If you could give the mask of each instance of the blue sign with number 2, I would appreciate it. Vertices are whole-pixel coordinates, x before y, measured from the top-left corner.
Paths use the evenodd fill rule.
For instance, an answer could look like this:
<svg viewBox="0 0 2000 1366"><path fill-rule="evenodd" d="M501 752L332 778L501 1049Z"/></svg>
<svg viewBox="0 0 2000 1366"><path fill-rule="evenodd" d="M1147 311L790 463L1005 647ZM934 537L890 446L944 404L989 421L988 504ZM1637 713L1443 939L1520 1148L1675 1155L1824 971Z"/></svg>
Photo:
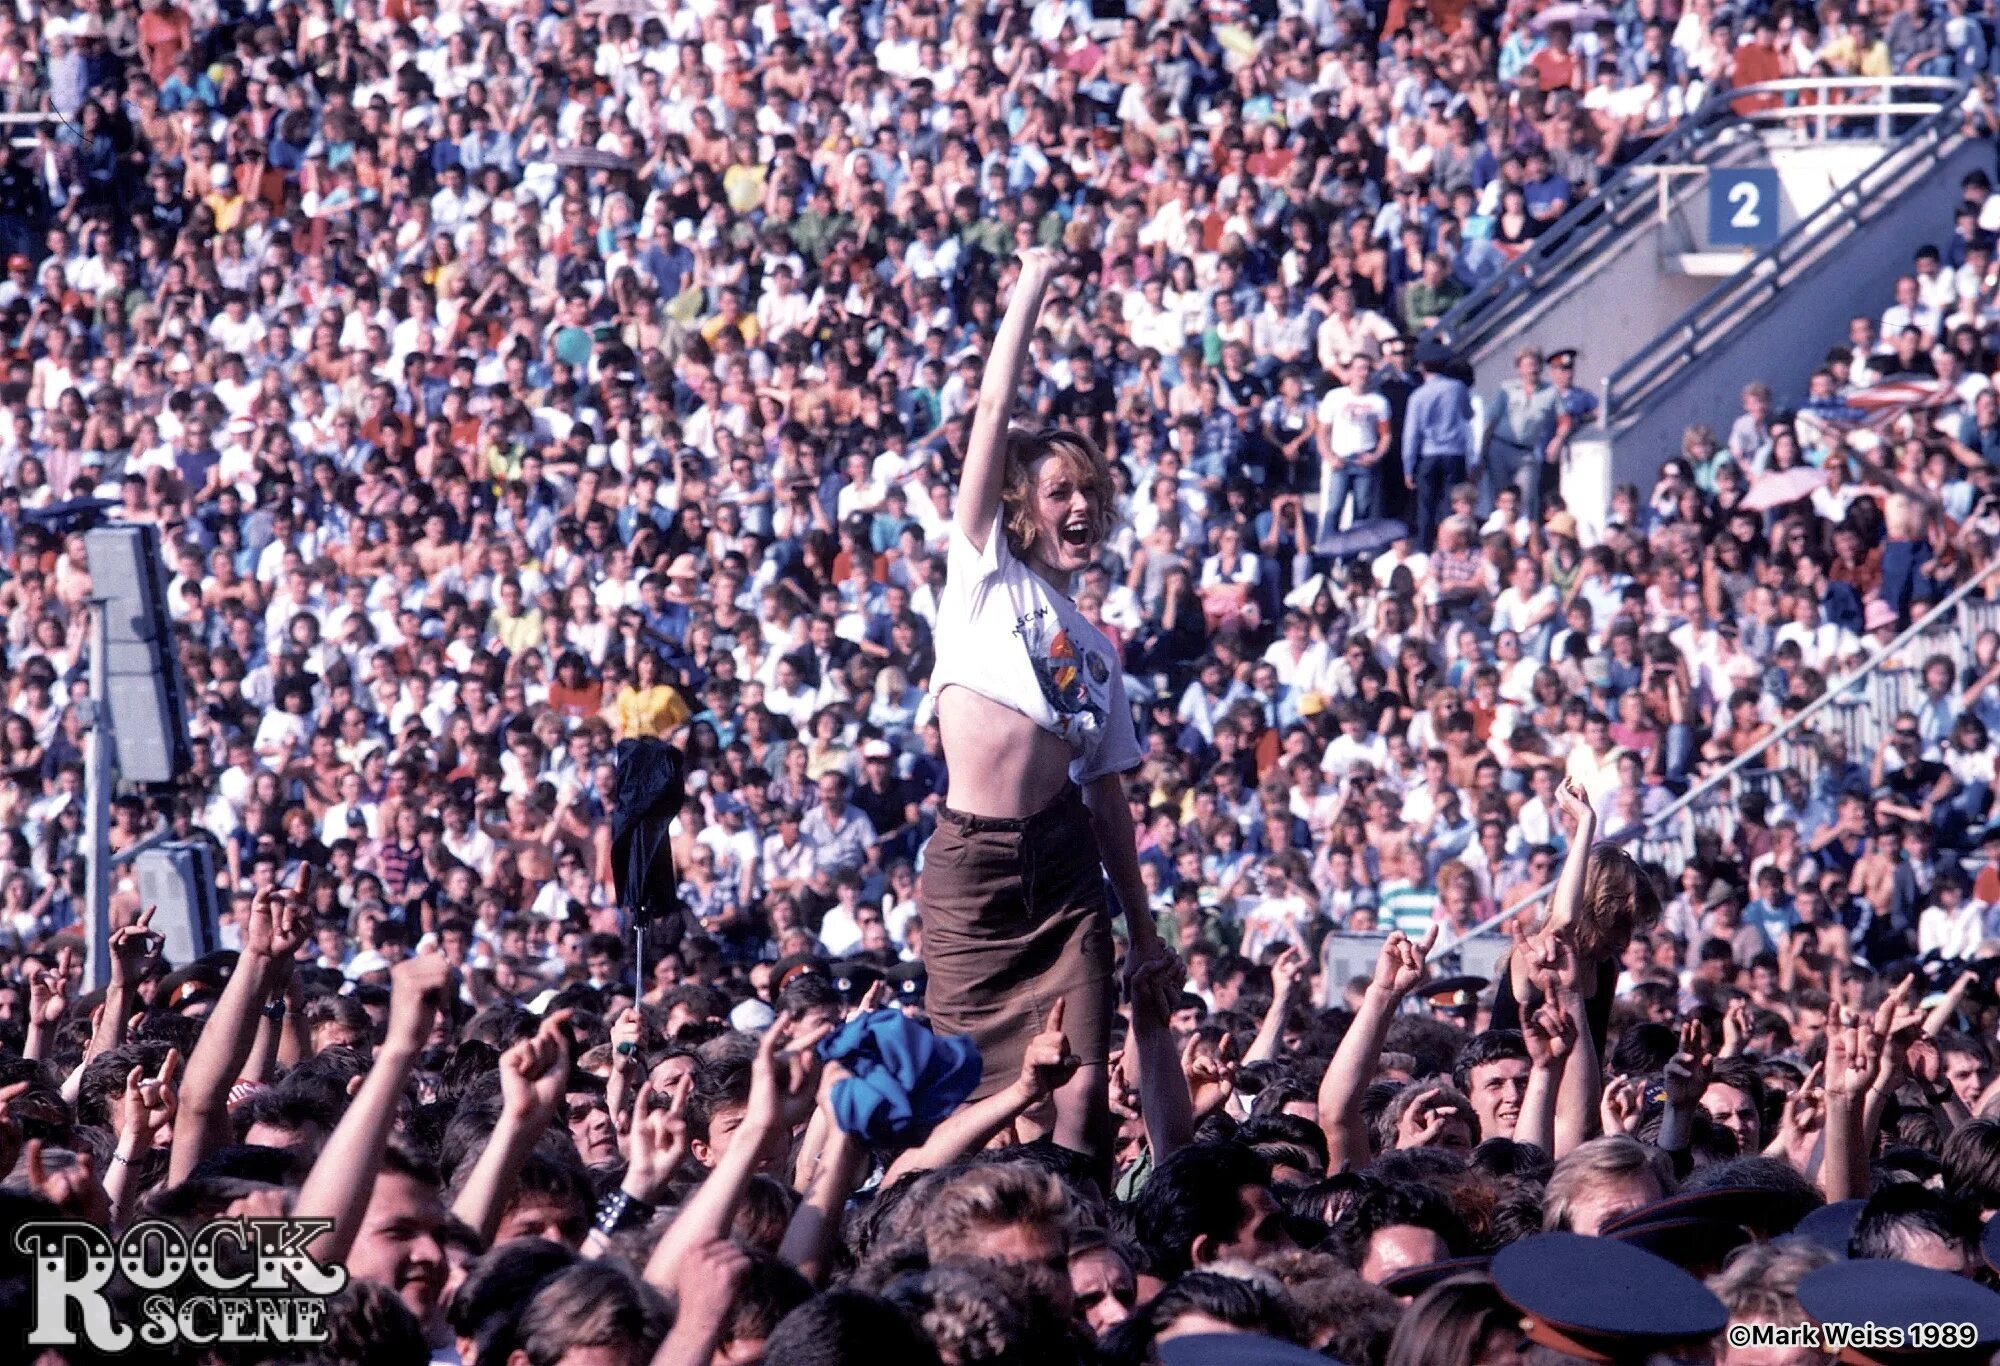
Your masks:
<svg viewBox="0 0 2000 1366"><path fill-rule="evenodd" d="M1767 246L1779 237L1779 188L1776 170L1768 168L1718 169L1709 175L1709 216L1708 243L1710 247Z"/></svg>

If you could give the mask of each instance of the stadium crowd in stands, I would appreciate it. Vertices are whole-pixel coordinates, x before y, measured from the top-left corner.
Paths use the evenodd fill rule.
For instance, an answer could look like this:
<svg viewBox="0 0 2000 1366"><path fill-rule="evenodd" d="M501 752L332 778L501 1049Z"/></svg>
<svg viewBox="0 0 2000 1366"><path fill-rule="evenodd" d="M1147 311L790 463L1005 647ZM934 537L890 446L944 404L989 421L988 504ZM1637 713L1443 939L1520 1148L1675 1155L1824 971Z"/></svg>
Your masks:
<svg viewBox="0 0 2000 1366"><path fill-rule="evenodd" d="M333 1221L314 1251L351 1269L319 1348L215 1347L213 1359L487 1363L1220 1362L1274 1339L1357 1366L1709 1357L1724 1323L1929 1322L1962 1291L1970 1362L2000 1346L1986 1217L2000 1207L1993 799L2000 633L1915 656L1907 706L1839 708L1739 782L1704 785L1987 563L1997 536L1996 197L1976 178L1957 223L1811 376L1767 376L1601 519L1564 504L1561 469L1593 409L1563 351L1473 381L1421 334L1713 91L1796 73L1987 75L1993 30L1970 6L1385 6L1015 3L481 5L435 0L245 7L103 0L0 12L0 95L27 147L0 139L0 539L5 675L0 770L0 1230L61 1211L109 1225L280 1211ZM927 681L958 460L994 326L1027 246L1061 253L1021 405L1103 449L1121 482L1117 529L1075 601L1118 644L1146 758L1128 784L1152 915L1186 968L1178 1009L1121 1008L1108 1162L1050 1144L1047 1099L1075 1067L1057 1010L1007 1090L963 1107L965 1055L923 1029L922 859L947 784ZM92 496L161 531L196 758L175 792L115 803L114 851L160 827L217 845L228 953L169 964L132 886L115 889L111 985L83 990L83 724L91 584L77 519ZM681 747L690 791L672 840L683 905L641 956L613 893L614 746L637 737ZM1516 907L1518 941L1493 983L1427 974L1425 953ZM0 1323L25 1322L34 1267L0 1236ZM1372 973L1334 975L1342 942L1366 943Z"/></svg>

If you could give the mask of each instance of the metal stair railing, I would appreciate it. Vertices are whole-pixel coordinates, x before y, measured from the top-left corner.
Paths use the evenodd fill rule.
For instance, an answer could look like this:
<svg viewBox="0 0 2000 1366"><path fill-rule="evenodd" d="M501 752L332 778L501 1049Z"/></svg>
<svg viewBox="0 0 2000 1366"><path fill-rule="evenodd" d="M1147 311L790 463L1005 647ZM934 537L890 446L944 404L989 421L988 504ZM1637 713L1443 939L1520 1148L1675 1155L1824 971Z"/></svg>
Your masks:
<svg viewBox="0 0 2000 1366"><path fill-rule="evenodd" d="M1715 111L1726 107L1712 97L1638 157L1614 172L1594 193L1579 201L1537 237L1532 247L1460 301L1424 335L1466 353L1507 330L1543 295L1542 284L1567 279L1577 262L1597 252L1607 242L1653 212L1660 188L1650 169L1687 162L1721 125L1714 117Z"/></svg>
<svg viewBox="0 0 2000 1366"><path fill-rule="evenodd" d="M1956 147L1963 123L1963 106L1971 87L1946 80L1953 88L1952 96L1930 106L1897 101L1881 117L1914 116L1926 108L1917 124L1878 160L1661 331L1655 339L1606 378L1603 423L1614 432L1653 396L1675 379L1686 366L1729 340L1769 299L1819 264L1830 246L1863 222Z"/></svg>
<svg viewBox="0 0 2000 1366"><path fill-rule="evenodd" d="M1574 279L1577 268L1619 235L1648 217L1667 213L1697 193L1691 177L1675 190L1667 171L1694 162L1709 166L1737 148L1751 149L1761 145L1748 135L1773 124L1787 126L1810 138L1827 138L1833 126L1873 121L1877 136L1892 136L1895 119L1935 112L1939 101L1911 102L1902 97L1905 92L1931 90L1960 101L1967 87L1955 79L1942 77L1794 78L1716 92L1638 157L1618 168L1594 193L1580 201L1539 236L1532 247L1461 301L1423 335L1464 352L1475 350L1509 330L1547 294L1544 287ZM1773 108L1737 113L1735 103L1756 96L1775 96L1783 102ZM1861 92L1874 95L1869 101L1845 98Z"/></svg>
<svg viewBox="0 0 2000 1366"><path fill-rule="evenodd" d="M1879 737L1882 714L1879 703L1889 696L1907 700L1905 675L1920 675L1921 658L1911 661L1910 646L1948 631L1964 640L1968 623L2000 622L2000 601L1973 598L1974 591L2000 575L2000 557L1969 578L1886 643L1874 649L1858 667L1830 683L1818 698L1642 823L1637 833L1620 840L1642 861L1662 863L1676 876L1703 834L1726 838L1733 830L1738 782L1774 774L1797 749L1816 746L1818 737L1802 733L1809 722L1828 713L1868 714ZM1521 901L1478 924L1454 940L1434 946L1428 960L1443 958L1468 941L1503 931L1508 922L1547 899L1557 885L1553 882ZM1848 756L1872 753L1879 738L1859 746L1849 739ZM1776 761L1757 766L1759 760L1776 751ZM1815 774L1822 755L1817 750L1813 757Z"/></svg>

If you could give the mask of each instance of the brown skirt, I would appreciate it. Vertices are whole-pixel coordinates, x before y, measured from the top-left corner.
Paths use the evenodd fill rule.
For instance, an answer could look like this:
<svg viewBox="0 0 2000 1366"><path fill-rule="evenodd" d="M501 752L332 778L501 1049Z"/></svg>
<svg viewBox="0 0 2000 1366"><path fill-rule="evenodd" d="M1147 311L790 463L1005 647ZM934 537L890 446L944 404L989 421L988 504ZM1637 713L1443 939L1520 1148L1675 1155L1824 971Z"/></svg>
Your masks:
<svg viewBox="0 0 2000 1366"><path fill-rule="evenodd" d="M944 808L925 853L918 893L927 979L926 1010L937 1033L972 1038L985 1064L975 1100L1000 1091L1017 1079L1028 1042L1037 1034L1056 999L1065 1000L1064 1030L1073 1053L1086 1065L1107 1062L1111 1019L1113 954L1108 900L1098 846L1081 793L1072 784L1043 811L1021 820L978 817Z"/></svg>

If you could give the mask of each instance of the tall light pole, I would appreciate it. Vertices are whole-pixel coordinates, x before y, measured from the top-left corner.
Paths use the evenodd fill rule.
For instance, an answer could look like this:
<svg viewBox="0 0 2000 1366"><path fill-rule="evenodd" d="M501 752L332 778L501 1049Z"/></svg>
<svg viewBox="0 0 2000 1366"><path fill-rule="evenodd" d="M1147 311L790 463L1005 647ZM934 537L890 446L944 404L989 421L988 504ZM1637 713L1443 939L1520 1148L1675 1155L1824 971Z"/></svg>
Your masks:
<svg viewBox="0 0 2000 1366"><path fill-rule="evenodd" d="M113 873L110 858L109 830L112 793L117 778L109 697L109 653L108 600L95 596L89 599L92 620L90 640L89 697L85 751L85 836L87 877L84 918L88 949L86 964L87 980L91 990L102 989L108 982L110 970L109 938L111 933L109 902Z"/></svg>

